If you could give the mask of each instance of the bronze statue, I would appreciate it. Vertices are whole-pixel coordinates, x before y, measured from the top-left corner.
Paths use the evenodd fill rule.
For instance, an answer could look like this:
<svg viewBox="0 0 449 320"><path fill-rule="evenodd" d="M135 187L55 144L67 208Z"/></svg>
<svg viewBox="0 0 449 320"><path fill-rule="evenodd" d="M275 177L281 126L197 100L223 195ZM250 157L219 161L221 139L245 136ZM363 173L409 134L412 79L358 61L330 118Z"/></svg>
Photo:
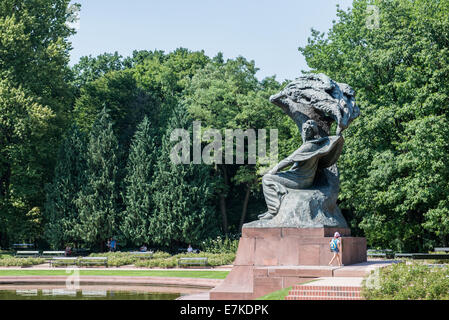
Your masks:
<svg viewBox="0 0 449 320"><path fill-rule="evenodd" d="M288 157L280 162L262 178L262 185L268 211L258 216L259 220L244 225L244 227L348 227L336 203L339 189L339 181L336 163L341 153L344 141L342 133L359 114L359 109L355 104L354 91L346 84L337 83L323 74L309 74L297 79L288 85L279 93L270 97L270 101L283 109L286 114L292 118L301 130L303 143L299 148ZM330 130L333 120L337 123L336 134L330 136ZM279 171L290 166L288 171Z"/></svg>

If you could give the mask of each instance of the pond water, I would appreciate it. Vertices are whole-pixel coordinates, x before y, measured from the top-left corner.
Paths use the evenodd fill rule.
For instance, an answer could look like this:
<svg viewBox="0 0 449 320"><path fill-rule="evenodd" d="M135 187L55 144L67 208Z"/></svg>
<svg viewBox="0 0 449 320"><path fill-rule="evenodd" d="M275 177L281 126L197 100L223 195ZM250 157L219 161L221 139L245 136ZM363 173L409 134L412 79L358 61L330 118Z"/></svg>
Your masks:
<svg viewBox="0 0 449 320"><path fill-rule="evenodd" d="M60 288L54 288L52 289L27 289L5 290L0 290L0 300L173 300L177 298L182 294L179 293L150 292L115 290L97 290L87 289L71 290Z"/></svg>

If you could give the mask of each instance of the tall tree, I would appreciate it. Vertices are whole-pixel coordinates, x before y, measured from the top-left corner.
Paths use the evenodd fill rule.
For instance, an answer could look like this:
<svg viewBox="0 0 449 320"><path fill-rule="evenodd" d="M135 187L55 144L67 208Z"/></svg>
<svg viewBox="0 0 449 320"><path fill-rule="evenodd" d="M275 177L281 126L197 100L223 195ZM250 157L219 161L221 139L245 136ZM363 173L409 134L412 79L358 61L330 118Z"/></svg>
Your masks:
<svg viewBox="0 0 449 320"><path fill-rule="evenodd" d="M131 66L131 64L125 61L122 56L117 53L119 52L114 52L114 54L108 53L104 53L94 57L90 55L81 57L78 63L74 65L72 69L73 75L73 84L78 88L82 87L88 83L96 80L100 78L106 74L112 71L117 71L122 70Z"/></svg>
<svg viewBox="0 0 449 320"><path fill-rule="evenodd" d="M135 76L140 86L145 89L154 92L159 92L162 99L172 98L180 95L187 85L189 81L198 70L202 68L211 60L205 55L203 51L192 52L184 48L179 48L165 55L163 51L156 51L146 55L144 59L140 58L141 63L135 65ZM142 57L143 53L135 53L135 58L138 62L140 57Z"/></svg>
<svg viewBox="0 0 449 320"><path fill-rule="evenodd" d="M222 137L225 137L225 129L256 129L268 129L266 134L269 138L269 129L278 129L281 155L289 151L284 145L291 140L291 128L297 130L293 122L288 127L286 117L281 110L269 102L269 96L277 92L280 87L279 83L272 77L259 82L255 75L257 71L254 61L248 61L243 57L223 61L222 56L218 55L207 65L196 73L193 77L185 91L184 98L190 114L195 120L200 121L202 126L205 130L211 128L220 130ZM219 192L218 205L221 216L223 232L240 232L242 225L247 218L247 211L251 192L255 193L259 192L258 170L261 165L247 164L247 147L245 153L246 164L225 164L223 159L222 164L216 164L216 175L222 179L218 187ZM242 200L240 194L245 194Z"/></svg>
<svg viewBox="0 0 449 320"><path fill-rule="evenodd" d="M203 164L177 164L172 162L170 156L174 143L169 140L173 129L187 129L191 133L191 121L184 106L179 106L175 111L162 141L161 151L156 166L152 188L153 188L154 213L150 225L150 237L155 244L167 246L178 244L197 243L201 240L216 235L218 230L213 201L216 183L211 173L211 167Z"/></svg>
<svg viewBox="0 0 449 320"><path fill-rule="evenodd" d="M249 62L241 56L235 60L228 60L225 64L220 56L201 70L195 74L186 91L186 103L189 107L189 111L195 120L201 121L203 127L208 128L220 129L223 137L225 129L235 129L233 128L246 129L238 125L235 120L241 110L238 100L240 96L245 95L256 90L258 83L255 74L257 70L253 61ZM223 164L216 165L216 175L221 177L222 182L219 186L219 202L218 206L221 214L222 228L224 233L229 232L229 213L227 199L232 190L231 180L235 166Z"/></svg>
<svg viewBox="0 0 449 320"><path fill-rule="evenodd" d="M313 72L324 72L337 81L347 83L354 87L361 110L361 115L345 133L345 146L340 162L342 184L340 196L342 207L352 214L352 226L361 228L367 237L369 245L387 247L399 250L425 250L439 243L447 244L449 239L447 234L449 217L448 197L449 191L449 169L443 160L449 151L449 120L447 110L449 99L449 35L449 0L402 0L382 1L354 0L353 8L346 11L338 10L338 19L326 35L313 30L306 47L300 48ZM379 10L373 10L367 5L373 5Z"/></svg>
<svg viewBox="0 0 449 320"><path fill-rule="evenodd" d="M3 241L24 239L20 227L34 220L27 217L39 215L45 200L44 185L51 180L58 143L66 125L68 110L72 103L73 97L68 81L70 74L68 66L70 44L67 38L75 32L66 25L69 14L67 10L69 0L29 0L25 1L5 0L0 3L0 100L0 213L3 222L0 227L0 237ZM39 238L39 234L28 234L34 239Z"/></svg>
<svg viewBox="0 0 449 320"><path fill-rule="evenodd" d="M151 117L153 127L158 127L163 128L162 132L166 129L174 108L182 99L184 91L190 80L196 72L205 66L210 61L209 57L204 54L204 51L193 51L183 48L178 48L172 52L166 53L160 50L150 51L135 51L131 60L132 68L134 77L139 88L145 92L150 94L159 102L157 113L158 117ZM163 133L157 135L157 143L160 145Z"/></svg>
<svg viewBox="0 0 449 320"><path fill-rule="evenodd" d="M137 123L143 120L144 115L148 115L156 122L158 117L159 107L159 102L150 91L145 92L139 88L131 70L127 69L125 70L108 72L103 76L93 81L89 82L81 88L81 95L76 101L74 110L76 122L84 132L89 132L98 114L105 105L108 108L110 117L112 118L114 131L119 140L119 144L125 149L126 154Z"/></svg>
<svg viewBox="0 0 449 320"><path fill-rule="evenodd" d="M53 248L58 249L64 248L67 243L75 243L81 241L75 231L75 226L80 223L78 209L75 202L79 193L86 182L85 171L87 166L86 159L86 139L74 124L68 133L60 147L53 180L51 184L47 185L46 191L47 197L45 205L45 219L46 225L45 232L45 236L47 240Z"/></svg>
<svg viewBox="0 0 449 320"><path fill-rule="evenodd" d="M121 225L121 229L128 243L138 245L151 242L149 226L153 213L154 207L152 197L153 191L152 186L153 174L158 151L154 141L154 135L156 131L151 125L149 120L146 116L138 126L131 145L127 167L127 175L125 179L126 190L125 197L125 204L126 208L123 217L123 221Z"/></svg>
<svg viewBox="0 0 449 320"><path fill-rule="evenodd" d="M79 211L80 224L76 226L77 236L83 240L84 242L97 248L102 248L107 239L114 236L118 236L119 232L120 216L121 208L119 196L119 185L117 180L118 170L118 157L117 159L118 145L117 140L112 129L112 121L105 108L99 114L90 133L86 156L87 160L86 178L87 182L81 190L78 197L75 201Z"/></svg>

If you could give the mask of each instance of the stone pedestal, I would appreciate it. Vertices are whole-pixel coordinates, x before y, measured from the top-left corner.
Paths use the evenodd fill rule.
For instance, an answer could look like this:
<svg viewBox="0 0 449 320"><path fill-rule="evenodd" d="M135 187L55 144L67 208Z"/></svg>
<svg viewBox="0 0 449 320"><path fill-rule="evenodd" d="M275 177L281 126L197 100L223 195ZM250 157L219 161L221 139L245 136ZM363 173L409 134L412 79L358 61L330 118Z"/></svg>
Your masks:
<svg viewBox="0 0 449 320"><path fill-rule="evenodd" d="M244 228L241 237L233 269L223 283L210 292L210 298L214 300L227 299L252 299L283 288L319 277L328 276L333 276L334 267L327 267L333 255L329 248L329 243L337 230L342 237L342 264L347 265L366 262L366 238L350 237L350 230L346 228Z"/></svg>

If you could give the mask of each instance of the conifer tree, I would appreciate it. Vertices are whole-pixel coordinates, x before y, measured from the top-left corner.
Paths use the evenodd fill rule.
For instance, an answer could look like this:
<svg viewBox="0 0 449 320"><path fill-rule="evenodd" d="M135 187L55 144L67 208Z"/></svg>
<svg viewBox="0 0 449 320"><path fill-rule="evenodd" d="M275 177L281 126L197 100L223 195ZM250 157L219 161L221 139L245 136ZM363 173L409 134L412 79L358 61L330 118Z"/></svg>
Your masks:
<svg viewBox="0 0 449 320"><path fill-rule="evenodd" d="M118 168L118 162L117 158L118 146L117 139L113 133L111 120L105 108L103 108L94 124L90 134L89 141L87 148L87 157L86 184L82 189L76 202L79 211L80 223L76 229L79 236L85 243L98 248L102 248L107 239L118 235L119 217L120 207L118 181L117 182Z"/></svg>
<svg viewBox="0 0 449 320"><path fill-rule="evenodd" d="M65 244L79 241L74 231L74 226L79 223L78 209L74 201L77 195L85 183L86 157L86 153L85 138L75 125L73 125L60 147L53 180L46 188L45 218L46 222L45 237L52 247L56 249L63 248Z"/></svg>
<svg viewBox="0 0 449 320"><path fill-rule="evenodd" d="M155 208L153 217L150 221L150 235L155 244L170 246L181 243L197 243L202 239L215 235L218 231L217 219L213 203L213 199L216 182L213 177L210 166L202 164L174 164L170 158L170 153L174 143L170 141L170 133L177 128L191 128L191 122L184 107L179 106L174 113L162 142L161 151L158 159L153 182L153 199Z"/></svg>
<svg viewBox="0 0 449 320"><path fill-rule="evenodd" d="M126 206L123 217L123 222L121 226L121 230L128 242L137 245L150 242L149 231L150 218L152 214L153 207L152 200L152 180L156 157L156 149L154 139L154 131L148 118L146 116L138 126L131 145L129 155L127 167L127 174L125 179L126 191L124 202Z"/></svg>

